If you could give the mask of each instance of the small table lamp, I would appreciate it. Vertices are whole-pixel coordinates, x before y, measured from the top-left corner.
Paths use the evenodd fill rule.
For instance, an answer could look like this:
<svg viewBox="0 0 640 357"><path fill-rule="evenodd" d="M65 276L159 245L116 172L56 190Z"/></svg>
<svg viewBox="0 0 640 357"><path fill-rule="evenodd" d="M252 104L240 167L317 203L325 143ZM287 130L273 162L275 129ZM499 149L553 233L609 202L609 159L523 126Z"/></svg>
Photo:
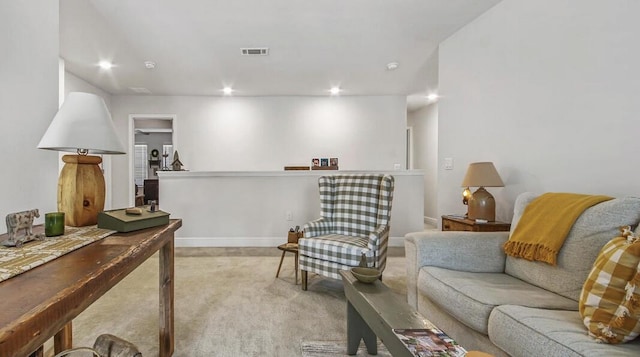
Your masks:
<svg viewBox="0 0 640 357"><path fill-rule="evenodd" d="M492 162L476 162L469 165L464 179L461 186L464 187L480 187L471 196L468 201L468 218L473 220L477 219L481 219L489 221L495 221L495 202L494 197L483 187L504 187L504 184L494 166Z"/></svg>
<svg viewBox="0 0 640 357"><path fill-rule="evenodd" d="M65 163L59 177L57 199L58 211L65 212L65 225L78 227L96 224L98 213L104 210L105 192L105 183L103 173L99 165L102 161L101 156L88 156L88 154L125 154L124 148L117 136L111 116L102 98L91 93L71 92L67 97L48 128L37 147L43 149L67 152L74 152L78 155L64 155L62 159Z"/></svg>

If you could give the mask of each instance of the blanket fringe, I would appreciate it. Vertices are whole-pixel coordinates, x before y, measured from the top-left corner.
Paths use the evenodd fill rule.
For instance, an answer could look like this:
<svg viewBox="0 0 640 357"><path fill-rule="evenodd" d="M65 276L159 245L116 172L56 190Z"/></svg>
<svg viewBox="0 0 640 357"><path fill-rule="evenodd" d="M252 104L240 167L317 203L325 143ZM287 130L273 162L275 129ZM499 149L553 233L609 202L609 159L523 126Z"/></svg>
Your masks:
<svg viewBox="0 0 640 357"><path fill-rule="evenodd" d="M557 257L558 251L549 248L539 244L528 243L513 241L506 241L503 246L505 253L511 256L523 258L530 261L536 260L537 261L542 261L554 266L557 264Z"/></svg>

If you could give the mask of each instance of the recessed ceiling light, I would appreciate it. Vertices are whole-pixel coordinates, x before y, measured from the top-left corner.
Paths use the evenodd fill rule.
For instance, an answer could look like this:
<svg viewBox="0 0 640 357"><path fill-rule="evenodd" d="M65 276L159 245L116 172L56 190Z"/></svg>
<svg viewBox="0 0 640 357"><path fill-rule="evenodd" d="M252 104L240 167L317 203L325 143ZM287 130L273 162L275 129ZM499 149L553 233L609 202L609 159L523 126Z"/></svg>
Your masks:
<svg viewBox="0 0 640 357"><path fill-rule="evenodd" d="M427 99L430 101L435 101L440 97L436 94L432 93L427 96Z"/></svg>
<svg viewBox="0 0 640 357"><path fill-rule="evenodd" d="M399 67L399 63L397 62L391 62L387 64L387 70L394 70L398 68Z"/></svg>
<svg viewBox="0 0 640 357"><path fill-rule="evenodd" d="M105 70L108 70L112 68L113 66L113 64L111 62L107 61L100 61L99 63L99 67Z"/></svg>
<svg viewBox="0 0 640 357"><path fill-rule="evenodd" d="M342 91L339 87L335 86L337 87L332 87L330 90L331 95L337 95Z"/></svg>
<svg viewBox="0 0 640 357"><path fill-rule="evenodd" d="M234 90L230 87L224 87L223 90L222 90L225 95L231 95Z"/></svg>
<svg viewBox="0 0 640 357"><path fill-rule="evenodd" d="M145 61L144 64L147 69L154 69L156 67L156 63L152 61Z"/></svg>

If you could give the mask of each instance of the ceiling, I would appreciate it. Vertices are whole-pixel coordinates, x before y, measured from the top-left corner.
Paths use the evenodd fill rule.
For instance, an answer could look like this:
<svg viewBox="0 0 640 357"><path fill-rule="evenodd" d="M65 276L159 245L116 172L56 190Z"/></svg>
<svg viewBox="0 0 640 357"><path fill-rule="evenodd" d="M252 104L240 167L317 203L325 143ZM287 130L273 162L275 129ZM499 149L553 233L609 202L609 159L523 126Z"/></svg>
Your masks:
<svg viewBox="0 0 640 357"><path fill-rule="evenodd" d="M432 61L438 44L501 0L162 0L60 0L60 52L68 71L112 94L138 95L132 88L144 88L154 95L223 95L221 88L231 85L236 96L327 95L330 86L341 86L343 95L406 95L420 99L428 92L437 90L437 61ZM241 56L241 48L269 47L269 56ZM100 60L111 60L115 66L110 70L100 69L97 65ZM386 67L389 62L399 62L399 69L391 71ZM146 69L144 61L156 62L155 69Z"/></svg>

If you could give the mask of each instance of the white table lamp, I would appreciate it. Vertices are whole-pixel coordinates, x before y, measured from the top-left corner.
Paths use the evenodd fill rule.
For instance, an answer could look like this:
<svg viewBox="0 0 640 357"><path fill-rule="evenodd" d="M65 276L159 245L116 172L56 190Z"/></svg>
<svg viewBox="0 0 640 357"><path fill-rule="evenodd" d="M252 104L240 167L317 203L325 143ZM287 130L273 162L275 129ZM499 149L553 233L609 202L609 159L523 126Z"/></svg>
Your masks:
<svg viewBox="0 0 640 357"><path fill-rule="evenodd" d="M65 163L60 175L58 185L58 211L65 212L65 224L71 226L84 226L97 224L97 214L104 209L105 193L105 185L103 173L99 165L102 161L101 156L91 156L87 154L125 154L124 147L117 136L110 113L101 97L90 93L72 92L66 98L37 147L41 149L77 153L77 155L65 155L62 159Z"/></svg>

